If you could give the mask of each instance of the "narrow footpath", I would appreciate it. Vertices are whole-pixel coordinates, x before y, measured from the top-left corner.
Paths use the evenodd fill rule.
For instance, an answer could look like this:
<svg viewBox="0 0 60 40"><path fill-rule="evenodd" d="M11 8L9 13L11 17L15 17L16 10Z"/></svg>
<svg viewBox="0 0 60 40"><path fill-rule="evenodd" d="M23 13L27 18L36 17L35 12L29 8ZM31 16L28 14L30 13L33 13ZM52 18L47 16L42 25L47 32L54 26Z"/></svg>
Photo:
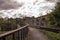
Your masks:
<svg viewBox="0 0 60 40"><path fill-rule="evenodd" d="M49 38L37 29L29 27L29 33L31 37L30 40L49 40Z"/></svg>

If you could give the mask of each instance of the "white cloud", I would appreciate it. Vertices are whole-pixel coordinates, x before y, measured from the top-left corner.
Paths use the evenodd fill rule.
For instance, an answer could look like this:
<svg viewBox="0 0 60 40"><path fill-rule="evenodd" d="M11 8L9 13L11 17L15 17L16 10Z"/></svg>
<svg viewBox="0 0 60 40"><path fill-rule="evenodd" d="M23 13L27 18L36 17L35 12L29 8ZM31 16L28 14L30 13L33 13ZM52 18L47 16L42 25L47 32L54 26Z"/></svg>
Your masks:
<svg viewBox="0 0 60 40"><path fill-rule="evenodd" d="M20 2L25 4L21 7L15 10L11 11L12 10L7 10L6 14L7 12L7 15L10 15L7 17L14 17L16 16L12 16L16 14L17 16L16 17L20 16L17 14L20 14L28 16L33 16L38 17L40 14L41 12L44 16L46 13L44 12L48 12L46 11L53 9L55 5L55 3L51 2L47 2L44 0L14 0L16 1L20 3Z"/></svg>

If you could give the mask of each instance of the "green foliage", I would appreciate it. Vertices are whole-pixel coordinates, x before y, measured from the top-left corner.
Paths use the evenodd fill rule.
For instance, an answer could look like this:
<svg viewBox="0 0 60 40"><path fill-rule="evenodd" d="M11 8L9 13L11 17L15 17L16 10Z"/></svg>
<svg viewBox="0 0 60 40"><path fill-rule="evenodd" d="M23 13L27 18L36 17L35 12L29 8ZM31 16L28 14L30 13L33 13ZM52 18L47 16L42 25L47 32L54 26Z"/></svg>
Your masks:
<svg viewBox="0 0 60 40"><path fill-rule="evenodd" d="M45 18L47 22L47 26L50 27L60 28L60 2L58 3L57 4L54 10L45 17ZM60 40L60 33L56 33L48 31L42 30L42 32L46 34L50 39L51 37L51 40Z"/></svg>
<svg viewBox="0 0 60 40"><path fill-rule="evenodd" d="M1 31L9 31L17 28L16 27L17 25L15 23L9 22L2 22L1 24L0 22Z"/></svg>
<svg viewBox="0 0 60 40"><path fill-rule="evenodd" d="M60 33L56 33L48 31L42 30L41 32L45 33L51 40L60 40Z"/></svg>
<svg viewBox="0 0 60 40"><path fill-rule="evenodd" d="M3 33L7 31L13 30L18 28L17 25L19 24L21 27L25 25L25 22L24 24L23 19L17 18L13 19L11 18L7 20L5 20L1 18L0 19L0 33Z"/></svg>
<svg viewBox="0 0 60 40"><path fill-rule="evenodd" d="M54 11L50 13L46 16L47 26L52 27L59 27L60 29L60 2L58 2L55 8L55 10L52 10Z"/></svg>

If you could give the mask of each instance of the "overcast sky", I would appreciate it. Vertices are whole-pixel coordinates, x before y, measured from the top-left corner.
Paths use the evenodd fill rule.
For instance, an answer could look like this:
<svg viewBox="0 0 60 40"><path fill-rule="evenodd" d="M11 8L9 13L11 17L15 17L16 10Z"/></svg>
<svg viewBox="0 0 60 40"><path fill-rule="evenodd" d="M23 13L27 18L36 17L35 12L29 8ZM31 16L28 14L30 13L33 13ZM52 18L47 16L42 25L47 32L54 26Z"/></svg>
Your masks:
<svg viewBox="0 0 60 40"><path fill-rule="evenodd" d="M20 5L18 2L10 0L0 0L0 10L7 10L12 9L16 9L21 6Z"/></svg>
<svg viewBox="0 0 60 40"><path fill-rule="evenodd" d="M1 15L4 19L4 17L10 17L8 18L13 17L13 18L16 17L21 17L20 14L22 15L29 16L31 16L29 17L33 16L37 17L42 15L46 15L46 12L51 11L53 8L54 10L55 4L55 2L48 2L44 0L13 0L15 1L7 0L0 0L0 6L1 4L0 8L1 12L0 10L0 17Z"/></svg>

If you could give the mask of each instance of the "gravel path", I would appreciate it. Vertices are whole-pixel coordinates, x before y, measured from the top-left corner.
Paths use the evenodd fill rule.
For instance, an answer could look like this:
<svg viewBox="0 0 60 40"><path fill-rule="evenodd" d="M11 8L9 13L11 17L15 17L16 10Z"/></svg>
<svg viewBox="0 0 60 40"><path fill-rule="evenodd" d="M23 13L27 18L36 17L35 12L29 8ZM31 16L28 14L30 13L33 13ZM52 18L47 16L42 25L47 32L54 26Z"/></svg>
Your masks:
<svg viewBox="0 0 60 40"><path fill-rule="evenodd" d="M31 37L31 39L29 40L49 40L49 38L37 29L29 27L29 33Z"/></svg>

